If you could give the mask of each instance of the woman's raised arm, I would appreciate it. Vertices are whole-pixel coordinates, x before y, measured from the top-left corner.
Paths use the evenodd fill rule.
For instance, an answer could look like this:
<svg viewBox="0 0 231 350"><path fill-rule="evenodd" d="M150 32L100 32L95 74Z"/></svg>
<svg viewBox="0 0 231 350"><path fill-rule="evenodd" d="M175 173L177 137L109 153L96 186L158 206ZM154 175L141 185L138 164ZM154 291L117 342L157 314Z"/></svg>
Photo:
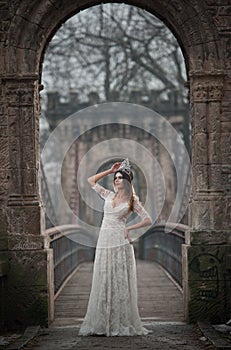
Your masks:
<svg viewBox="0 0 231 350"><path fill-rule="evenodd" d="M89 184L92 186L94 186L98 181L104 177L117 171L119 167L121 164L121 162L116 162L118 163L114 163L111 168L105 171L101 172L89 177L88 180Z"/></svg>

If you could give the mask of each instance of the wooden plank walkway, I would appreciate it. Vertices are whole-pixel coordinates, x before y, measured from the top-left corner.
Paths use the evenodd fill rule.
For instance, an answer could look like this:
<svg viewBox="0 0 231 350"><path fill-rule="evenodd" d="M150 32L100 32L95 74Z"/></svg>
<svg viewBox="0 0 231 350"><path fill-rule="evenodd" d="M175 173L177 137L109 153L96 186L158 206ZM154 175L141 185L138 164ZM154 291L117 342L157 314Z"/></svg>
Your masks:
<svg viewBox="0 0 231 350"><path fill-rule="evenodd" d="M138 303L140 315L143 320L149 319L155 321L184 321L183 310L183 294L164 270L157 263L137 260ZM73 325L81 322L86 312L91 287L93 264L87 262L80 265L65 286L55 301L55 320L52 326L65 325Z"/></svg>

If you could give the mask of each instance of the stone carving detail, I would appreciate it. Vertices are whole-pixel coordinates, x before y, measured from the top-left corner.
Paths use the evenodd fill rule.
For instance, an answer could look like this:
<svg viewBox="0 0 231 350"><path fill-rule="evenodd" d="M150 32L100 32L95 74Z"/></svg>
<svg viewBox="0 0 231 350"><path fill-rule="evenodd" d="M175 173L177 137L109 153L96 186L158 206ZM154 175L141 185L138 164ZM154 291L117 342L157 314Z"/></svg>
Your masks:
<svg viewBox="0 0 231 350"><path fill-rule="evenodd" d="M221 263L214 255L210 254L202 254L194 257L190 264L190 268L196 276L198 282L194 286L196 290L195 297L197 299L205 302L210 299L215 299L219 296L220 290L219 284L220 282L219 273Z"/></svg>
<svg viewBox="0 0 231 350"><path fill-rule="evenodd" d="M206 189L207 189L208 185L208 173L207 166L205 165L196 165L194 171L195 180L193 184L195 188L195 191L202 191Z"/></svg>
<svg viewBox="0 0 231 350"><path fill-rule="evenodd" d="M223 166L221 169L221 181L224 185L224 191L228 193L231 192L231 166L227 165L228 166ZM231 207L231 202L230 205ZM231 213L231 211L229 212ZM231 216L231 214L229 215ZM231 220L230 221L231 223Z"/></svg>
<svg viewBox="0 0 231 350"><path fill-rule="evenodd" d="M193 212L193 216L191 219L190 226L195 230L199 231L206 230L204 231L215 230L228 230L230 223L230 200L222 197L222 191L218 192L211 191L210 197L208 196L209 192L205 192L198 195L198 200L194 200L190 205L190 210L191 216Z"/></svg>
<svg viewBox="0 0 231 350"><path fill-rule="evenodd" d="M206 0L207 4L211 6L209 9L209 13L211 14L211 18L213 18L214 23L219 31L221 33L227 34L230 29L230 11L231 9L230 4L227 0L227 4L223 6L217 6L217 1Z"/></svg>
<svg viewBox="0 0 231 350"><path fill-rule="evenodd" d="M227 59L227 64L226 62L227 69L230 69L231 67L231 43L230 34L229 36L225 41L225 47L224 54Z"/></svg>
<svg viewBox="0 0 231 350"><path fill-rule="evenodd" d="M231 162L231 134L227 132L222 134L221 150L222 162L224 164L230 164Z"/></svg>
<svg viewBox="0 0 231 350"><path fill-rule="evenodd" d="M207 84L202 82L197 82L199 83L195 84L194 91L194 99L195 103L196 101L201 102L206 101L207 97Z"/></svg>
<svg viewBox="0 0 231 350"><path fill-rule="evenodd" d="M213 80L212 76L211 78L210 78L204 77L204 81L198 81L194 82L193 87L193 96L194 102L212 102L212 101L216 102L216 101L220 102L222 98L223 92L223 82L219 80Z"/></svg>
<svg viewBox="0 0 231 350"><path fill-rule="evenodd" d="M193 115L193 121L192 119L193 125L193 132L196 134L203 132L203 133L206 132L207 128L207 120L206 116L207 112L206 104L194 104L193 109L192 107L191 115Z"/></svg>
<svg viewBox="0 0 231 350"><path fill-rule="evenodd" d="M221 82L212 82L208 84L208 100L211 101L221 101L223 92L223 83Z"/></svg>
<svg viewBox="0 0 231 350"><path fill-rule="evenodd" d="M221 103L223 95L223 78L222 74L208 74L204 75L196 72L192 77L193 84L192 95L192 103L194 103L193 114L193 124L195 125L193 139L194 148L193 155L193 162L195 170L194 194L196 199L200 201L199 197L204 193L213 201L211 197L215 193L222 191L222 184L220 180L220 165L222 158L222 146L220 143L221 107ZM210 221L206 217L205 224L203 224L206 215L201 216L201 212L197 212L200 219L198 223L198 228L210 226ZM205 211L209 216L210 210ZM194 220L198 216L194 215Z"/></svg>
<svg viewBox="0 0 231 350"><path fill-rule="evenodd" d="M9 190L9 198L8 205L13 205L22 201L37 203L38 192L37 183L37 176L36 172L37 165L35 160L36 156L35 138L38 134L38 130L34 129L37 127L35 119L36 110L35 91L35 78L33 77L15 78L15 77L3 79L3 88L5 92L7 108L6 110L8 122L9 141L9 165L11 173L11 180Z"/></svg>
<svg viewBox="0 0 231 350"><path fill-rule="evenodd" d="M22 88L12 85L14 86L8 86L7 95L7 100L10 106L20 105L21 106L29 106L33 105L33 96L34 92L32 88Z"/></svg>
<svg viewBox="0 0 231 350"><path fill-rule="evenodd" d="M9 188L10 172L7 170L0 170L0 180L1 184L0 191L0 200L2 201L6 199Z"/></svg>
<svg viewBox="0 0 231 350"><path fill-rule="evenodd" d="M194 136L194 141L196 145L195 149L194 150L194 164L206 164L207 162L207 135L203 133L201 133Z"/></svg>
<svg viewBox="0 0 231 350"><path fill-rule="evenodd" d="M171 2L172 6L176 9L177 12L182 12L182 8L183 10L182 6L181 2L180 2L176 0L172 0Z"/></svg>

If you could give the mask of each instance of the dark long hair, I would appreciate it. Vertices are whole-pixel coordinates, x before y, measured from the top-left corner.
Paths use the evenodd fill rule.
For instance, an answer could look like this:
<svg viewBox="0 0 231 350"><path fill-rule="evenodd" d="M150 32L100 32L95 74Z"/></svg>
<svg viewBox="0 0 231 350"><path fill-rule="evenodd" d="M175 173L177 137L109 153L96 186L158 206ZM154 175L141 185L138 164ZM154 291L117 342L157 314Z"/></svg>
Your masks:
<svg viewBox="0 0 231 350"><path fill-rule="evenodd" d="M127 180L123 182L126 193L129 200L129 211L133 211L134 207L134 198L132 186L133 174L134 173L130 172L130 176L126 173L123 171L119 170L114 173L114 182L117 173L121 173L123 177L124 180Z"/></svg>

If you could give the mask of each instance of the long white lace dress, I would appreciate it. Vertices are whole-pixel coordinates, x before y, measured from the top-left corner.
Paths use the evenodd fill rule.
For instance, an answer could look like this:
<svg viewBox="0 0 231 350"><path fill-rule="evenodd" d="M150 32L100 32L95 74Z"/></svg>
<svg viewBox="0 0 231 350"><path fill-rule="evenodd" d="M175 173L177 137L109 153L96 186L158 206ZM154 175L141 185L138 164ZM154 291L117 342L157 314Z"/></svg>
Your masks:
<svg viewBox="0 0 231 350"><path fill-rule="evenodd" d="M112 201L115 193L104 188L98 183L92 187L105 201L104 208L104 215L96 248L91 291L86 315L80 328L79 334L84 336L91 335L122 336L144 335L150 333L147 329L143 327L140 319L137 302L137 291L136 264L133 246L128 241L124 236L124 231L126 222L129 215L128 210L128 203L121 203L117 206L113 208ZM134 202L134 210L142 219L150 217L137 198Z"/></svg>

